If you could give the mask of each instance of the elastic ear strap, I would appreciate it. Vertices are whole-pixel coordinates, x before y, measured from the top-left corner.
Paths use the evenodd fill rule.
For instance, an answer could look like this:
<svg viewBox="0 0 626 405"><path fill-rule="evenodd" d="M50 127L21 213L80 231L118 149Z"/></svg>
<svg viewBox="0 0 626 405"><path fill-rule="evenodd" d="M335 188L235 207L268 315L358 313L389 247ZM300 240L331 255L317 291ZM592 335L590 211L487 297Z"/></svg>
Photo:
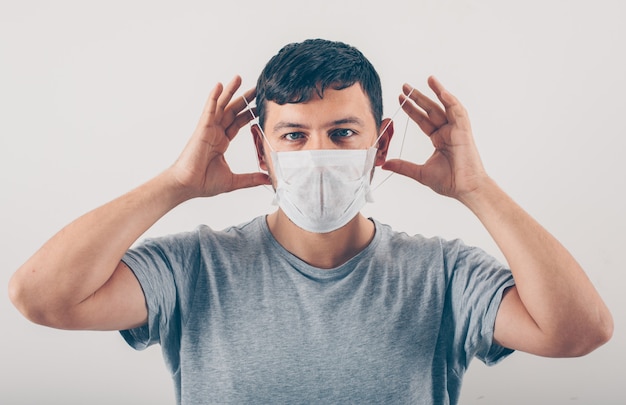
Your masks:
<svg viewBox="0 0 626 405"><path fill-rule="evenodd" d="M272 151L275 151L265 134L260 124L258 117L256 117L251 107L246 98L242 94L242 97L246 105L248 110L252 116L252 120L257 122L258 128L259 128L264 139L267 143Z"/></svg>
<svg viewBox="0 0 626 405"><path fill-rule="evenodd" d="M405 98L400 105L392 115L391 118L383 129L380 133L376 140L375 139L374 145L376 145L382 136L386 131L393 121L395 117L399 112L407 101L414 90L412 87L408 95L405 95Z"/></svg>
<svg viewBox="0 0 626 405"><path fill-rule="evenodd" d="M266 136L265 135L263 130L258 122L258 118L257 118L252 110L252 109L246 98L242 94L242 97L247 107L247 108L251 115L253 121L256 120L263 137L265 139L272 150L273 152L273 149ZM275 194L275 191L269 188L267 185L263 185L263 188L267 190L273 194ZM257 165L259 165L259 161L257 159ZM259 167L259 171L261 171L260 165Z"/></svg>

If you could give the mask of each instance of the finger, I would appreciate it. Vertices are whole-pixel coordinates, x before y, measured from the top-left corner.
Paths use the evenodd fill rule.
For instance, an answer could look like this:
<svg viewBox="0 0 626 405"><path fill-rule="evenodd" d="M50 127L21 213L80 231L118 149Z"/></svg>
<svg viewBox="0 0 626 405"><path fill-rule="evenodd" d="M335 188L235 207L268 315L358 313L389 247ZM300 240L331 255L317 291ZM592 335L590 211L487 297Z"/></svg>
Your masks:
<svg viewBox="0 0 626 405"><path fill-rule="evenodd" d="M228 191L233 191L238 189L247 188L263 185L271 185L271 181L269 176L267 174L259 172L254 173L238 174L233 174L232 178L231 189Z"/></svg>
<svg viewBox="0 0 626 405"><path fill-rule="evenodd" d="M221 121L224 116L224 111L231 101L233 96L240 86L242 81L241 77L237 75L224 87L224 91L222 93L219 97L217 102L216 109L215 117L217 121Z"/></svg>
<svg viewBox="0 0 626 405"><path fill-rule="evenodd" d="M440 101L441 101L445 108L448 108L459 102L447 91L438 79L434 76L430 76L428 79L428 84L429 86L437 96Z"/></svg>
<svg viewBox="0 0 626 405"><path fill-rule="evenodd" d="M256 87L252 87L254 88L249 89L245 92L244 93L241 98L240 97L234 105L235 109L236 108L240 111L244 109L244 108L248 108L256 96Z"/></svg>
<svg viewBox="0 0 626 405"><path fill-rule="evenodd" d="M417 164L409 162L404 160L398 159L392 159L387 161L382 165L382 169L392 171L399 174L412 178L418 182L422 183L422 165Z"/></svg>
<svg viewBox="0 0 626 405"><path fill-rule="evenodd" d="M202 113L199 125L205 126L209 123L215 119L216 111L216 107L218 99L223 90L223 86L221 83L217 83L211 91L205 103Z"/></svg>
<svg viewBox="0 0 626 405"><path fill-rule="evenodd" d="M251 121L252 121L253 117L249 109L240 113L236 116L231 124L226 128L225 133L228 139L231 140L235 137L241 128Z"/></svg>
<svg viewBox="0 0 626 405"><path fill-rule="evenodd" d="M254 119L258 118L258 111L256 106L254 107L249 108L246 112L252 119Z"/></svg>
<svg viewBox="0 0 626 405"><path fill-rule="evenodd" d="M233 114L233 117L237 115L237 114L250 106L250 104L256 95L256 88L249 89L240 97L235 98L228 106L225 110Z"/></svg>
<svg viewBox="0 0 626 405"><path fill-rule="evenodd" d="M412 103L406 102L407 97L404 93L399 96L399 101L402 106L402 108L413 121L416 122L422 131L429 136L433 134L438 128L438 127L434 125L424 111L415 107Z"/></svg>
<svg viewBox="0 0 626 405"><path fill-rule="evenodd" d="M410 93L409 98L415 102L415 104L425 111L430 120L435 126L439 127L447 123L447 118L445 112L440 105L413 87L407 84L404 84L403 89L406 95Z"/></svg>
<svg viewBox="0 0 626 405"><path fill-rule="evenodd" d="M244 93L241 97L238 97L231 101L226 108L222 122L225 127L228 127L232 125L234 121L238 119L241 111L245 110L249 105L249 104L254 98L256 94L256 88L251 88ZM255 108L250 108L246 114L250 119L239 126L238 129L242 127L246 123L250 120L255 118Z"/></svg>
<svg viewBox="0 0 626 405"><path fill-rule="evenodd" d="M469 118L464 107L456 97L446 90L439 80L432 76L428 77L428 83L430 87L435 93L446 109L447 118L450 123L462 128L469 128Z"/></svg>

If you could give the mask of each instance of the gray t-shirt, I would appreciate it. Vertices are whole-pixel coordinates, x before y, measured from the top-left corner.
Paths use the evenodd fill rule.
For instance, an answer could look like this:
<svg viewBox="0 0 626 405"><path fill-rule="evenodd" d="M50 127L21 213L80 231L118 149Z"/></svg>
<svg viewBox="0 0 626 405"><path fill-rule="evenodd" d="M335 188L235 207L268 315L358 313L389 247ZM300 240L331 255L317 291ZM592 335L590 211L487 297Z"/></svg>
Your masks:
<svg viewBox="0 0 626 405"><path fill-rule="evenodd" d="M454 404L458 401L463 374L474 356L492 365L512 351L493 344L494 322L504 289L514 284L511 273L483 250L466 246L461 242L407 235L375 221L376 236L365 249L341 266L328 270L312 267L285 250L272 236L263 216L245 224L216 232L203 225L194 231L146 241L126 254L123 260L134 272L144 291L149 313L147 326L120 332L132 347L140 350L154 343L161 344L165 361L173 376L178 404L253 404L368 403Z"/></svg>

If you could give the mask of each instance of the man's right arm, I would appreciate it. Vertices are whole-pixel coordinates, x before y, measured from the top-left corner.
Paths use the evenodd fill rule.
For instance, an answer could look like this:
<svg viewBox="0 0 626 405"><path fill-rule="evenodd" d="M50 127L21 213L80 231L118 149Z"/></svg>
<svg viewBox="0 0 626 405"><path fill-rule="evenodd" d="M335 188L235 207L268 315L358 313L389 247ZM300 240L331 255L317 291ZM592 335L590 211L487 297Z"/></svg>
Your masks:
<svg viewBox="0 0 626 405"><path fill-rule="evenodd" d="M125 329L143 324L148 316L142 291L133 274L120 260L129 247L155 222L171 209L181 202L167 172L121 197L80 217L60 231L45 244L14 274L10 284L11 299L19 310L29 319L36 323L63 329Z"/></svg>
<svg viewBox="0 0 626 405"><path fill-rule="evenodd" d="M270 183L268 177L263 173L233 174L223 157L229 142L250 119L250 114L244 111L245 105L243 99L230 100L242 82L238 76L224 88L219 83L211 92L198 126L176 163L158 176L132 191L88 213L71 223L46 242L13 276L9 285L9 294L15 306L29 319L36 323L64 329L118 330L131 328L146 324L147 310L141 286L131 271L121 260L124 254L137 239L160 218L179 204L191 198L211 196L241 188ZM247 99L254 98L254 90L246 92Z"/></svg>

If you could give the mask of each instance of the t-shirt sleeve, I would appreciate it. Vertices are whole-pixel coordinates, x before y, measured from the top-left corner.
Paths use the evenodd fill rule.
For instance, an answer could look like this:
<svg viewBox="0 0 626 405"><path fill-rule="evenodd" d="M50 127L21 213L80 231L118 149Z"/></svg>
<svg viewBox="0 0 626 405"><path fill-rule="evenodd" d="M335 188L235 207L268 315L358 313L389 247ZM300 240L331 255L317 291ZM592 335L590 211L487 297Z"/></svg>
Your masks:
<svg viewBox="0 0 626 405"><path fill-rule="evenodd" d="M165 333L170 321L175 315L176 290L173 271L170 261L158 242L149 240L139 246L128 251L124 256L122 260L132 271L140 283L146 302L148 313L148 323L135 329L121 331L122 335L129 345L138 350L142 350L149 346L160 342L161 335Z"/></svg>
<svg viewBox="0 0 626 405"><path fill-rule="evenodd" d="M144 241L139 245L127 251L122 260L132 271L140 283L146 301L148 316L147 324L134 329L119 331L131 347L140 350L157 343L168 350L165 357L168 364L174 371L178 367L177 349L180 345L180 334L181 326L184 321L185 310L193 296L195 282L199 267L197 263L199 255L198 236L197 232L188 232Z"/></svg>
<svg viewBox="0 0 626 405"><path fill-rule="evenodd" d="M495 364L514 351L494 343L494 334L495 322L499 307L506 289L514 285L514 281L510 270L493 257L480 249L464 245L458 241L454 241L455 247L451 250L456 253L450 264L454 266L450 272L449 298L452 315L455 321L455 338L457 350L461 351L459 358L466 362L462 367L467 367L472 358L476 357L487 365Z"/></svg>

